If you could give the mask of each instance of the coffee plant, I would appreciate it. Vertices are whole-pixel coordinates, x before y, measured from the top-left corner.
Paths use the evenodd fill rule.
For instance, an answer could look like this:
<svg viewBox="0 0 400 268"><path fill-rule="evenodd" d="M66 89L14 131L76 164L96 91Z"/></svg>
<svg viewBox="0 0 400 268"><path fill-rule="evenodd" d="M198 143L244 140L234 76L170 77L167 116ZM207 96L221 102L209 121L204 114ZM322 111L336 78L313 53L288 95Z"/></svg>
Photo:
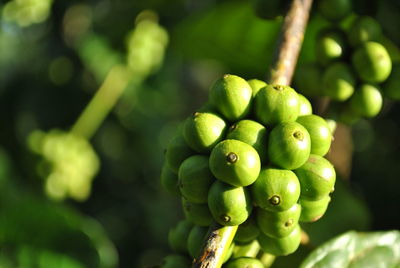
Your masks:
<svg viewBox="0 0 400 268"><path fill-rule="evenodd" d="M233 268L400 267L399 171L400 38L398 32L400 4L391 0L260 0L88 1L8 0L0 3L0 110L0 192L0 268L105 268L128 267L161 268Z"/></svg>

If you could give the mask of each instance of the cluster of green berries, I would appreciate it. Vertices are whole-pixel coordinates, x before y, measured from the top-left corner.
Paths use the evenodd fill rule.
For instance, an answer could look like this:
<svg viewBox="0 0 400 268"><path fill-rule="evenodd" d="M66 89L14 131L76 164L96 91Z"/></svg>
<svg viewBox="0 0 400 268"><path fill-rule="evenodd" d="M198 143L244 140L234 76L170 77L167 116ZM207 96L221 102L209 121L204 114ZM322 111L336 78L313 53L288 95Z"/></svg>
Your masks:
<svg viewBox="0 0 400 268"><path fill-rule="evenodd" d="M214 221L225 226L239 226L231 252L235 252L235 247L242 247L251 243L258 243L263 252L279 256L290 254L298 248L301 238L299 222L312 222L320 218L326 211L330 198L329 194L334 190L335 170L331 163L324 157L330 149L332 134L327 122L322 118L313 114L310 102L289 86L271 85L256 79L247 81L235 75L225 75L214 84L211 88L208 102L186 120L167 148L166 153L166 161L162 169L161 183L169 192L181 195L183 208L186 219L179 223L170 233L169 240L172 248L179 253L188 253L192 258L197 258L209 225ZM238 256L236 253L235 258L248 256Z"/></svg>
<svg viewBox="0 0 400 268"><path fill-rule="evenodd" d="M325 95L332 101L328 115L334 119L349 124L355 123L361 118L373 118L381 111L383 102L383 95L392 98L400 97L396 87L400 82L393 71L391 58L386 48L380 41L382 37L382 30L378 21L368 16L360 16L348 19L348 16L351 12L351 1L344 1L320 0L318 8L321 15L332 23L318 33L315 45L315 56L317 61L299 66L294 79L295 86L301 93L308 97ZM351 22L347 25L343 22L344 18Z"/></svg>
<svg viewBox="0 0 400 268"><path fill-rule="evenodd" d="M63 200L68 197L78 201L85 201L90 195L92 182L99 169L100 162L96 153L89 142L84 138L62 130L54 129L46 133L38 130L31 133L29 137L29 146L32 151L41 156L41 160L38 165L39 175L45 179L45 184L44 186L46 194L51 198L57 200Z"/></svg>

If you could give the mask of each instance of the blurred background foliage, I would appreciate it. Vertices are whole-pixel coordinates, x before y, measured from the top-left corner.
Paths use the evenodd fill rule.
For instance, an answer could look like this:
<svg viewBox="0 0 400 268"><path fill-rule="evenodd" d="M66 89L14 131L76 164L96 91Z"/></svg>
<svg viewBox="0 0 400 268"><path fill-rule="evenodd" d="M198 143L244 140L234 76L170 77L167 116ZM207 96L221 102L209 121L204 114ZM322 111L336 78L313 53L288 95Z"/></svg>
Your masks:
<svg viewBox="0 0 400 268"><path fill-rule="evenodd" d="M167 232L183 216L179 200L168 195L160 186L159 175L163 160L163 150L181 121L204 102L211 82L224 73L233 73L248 78L265 79L282 18L266 22L255 16L251 5L248 1L209 0L199 1L183 0L113 1L109 0L71 1L29 0L11 0L0 3L0 123L0 267L148 267L156 264L168 253ZM331 205L325 217L311 226L303 226L312 239L309 245L288 258L278 258L273 267L293 267L314 247L334 236L349 230L379 230L400 229L399 202L400 106L387 100L383 112L373 121L362 120L352 128L354 154L350 178L338 181ZM400 43L400 5L399 1L377 1L376 16L382 25L386 36L392 40L395 52ZM314 59L314 41L317 31L328 23L314 15L307 30L300 61L306 62Z"/></svg>

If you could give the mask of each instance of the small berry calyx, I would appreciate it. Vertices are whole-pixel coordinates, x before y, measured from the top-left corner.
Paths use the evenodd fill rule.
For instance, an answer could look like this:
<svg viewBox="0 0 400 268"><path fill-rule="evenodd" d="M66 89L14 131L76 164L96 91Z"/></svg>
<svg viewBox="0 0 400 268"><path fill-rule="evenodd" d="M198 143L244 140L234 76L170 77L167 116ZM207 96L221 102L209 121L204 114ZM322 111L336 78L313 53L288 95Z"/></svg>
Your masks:
<svg viewBox="0 0 400 268"><path fill-rule="evenodd" d="M236 154L232 152L231 152L229 153L228 153L227 157L227 161L232 164L236 163L238 159L238 158L237 154Z"/></svg>
<svg viewBox="0 0 400 268"><path fill-rule="evenodd" d="M276 195L272 196L269 200L270 204L275 205L273 206L279 205L281 201L279 196Z"/></svg>

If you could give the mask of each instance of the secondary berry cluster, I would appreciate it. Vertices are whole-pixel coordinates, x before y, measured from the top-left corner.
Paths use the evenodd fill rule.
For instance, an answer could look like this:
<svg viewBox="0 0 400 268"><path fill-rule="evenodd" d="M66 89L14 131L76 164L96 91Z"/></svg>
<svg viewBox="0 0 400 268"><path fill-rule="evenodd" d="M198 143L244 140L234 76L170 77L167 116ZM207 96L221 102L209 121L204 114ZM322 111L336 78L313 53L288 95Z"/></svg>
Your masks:
<svg viewBox="0 0 400 268"><path fill-rule="evenodd" d="M315 41L315 54L316 62L300 65L295 75L294 82L298 90L307 97L318 96L326 96L332 101L328 113L330 118L349 124L355 123L361 118L373 118L381 111L384 96L395 99L400 97L398 90L399 80L398 75L392 75L392 60L385 44L380 24L372 17L364 15L355 15L354 11L364 12L357 1L343 0L344 1L322 0L317 2L318 12L323 18L330 22L330 25L320 30Z"/></svg>
<svg viewBox="0 0 400 268"><path fill-rule="evenodd" d="M161 183L169 192L181 195L183 208L186 218L170 231L169 240L172 249L180 255L169 256L165 260L164 267L185 267L190 263L184 255L188 254L193 258L197 258L209 225L214 221L227 226L240 225L229 253L226 257L227 267L233 262L239 262L243 257L256 263L257 247L264 252L278 256L287 255L293 252L298 248L301 238L301 229L299 223L317 221L325 212L330 200L330 193L334 190L335 170L329 161L324 157L329 150L332 138L331 131L325 119L313 114L310 102L291 87L279 85L270 85L255 79L247 81L235 75L225 75L211 87L208 103L186 119L166 150L166 160L162 170ZM242 248L251 248L250 252Z"/></svg>

